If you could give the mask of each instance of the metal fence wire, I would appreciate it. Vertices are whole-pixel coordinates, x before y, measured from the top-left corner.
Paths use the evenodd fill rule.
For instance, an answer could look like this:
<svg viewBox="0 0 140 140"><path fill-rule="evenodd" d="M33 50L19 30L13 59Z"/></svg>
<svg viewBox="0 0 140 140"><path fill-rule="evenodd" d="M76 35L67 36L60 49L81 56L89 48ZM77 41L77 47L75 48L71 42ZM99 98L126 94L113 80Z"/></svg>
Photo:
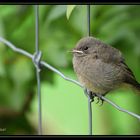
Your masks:
<svg viewBox="0 0 140 140"><path fill-rule="evenodd" d="M41 102L41 84L40 77L41 67L45 67L48 69L49 69L60 76L65 80L73 83L81 87L85 92L85 88L78 82L77 81L70 78L66 76L58 70L47 63L41 60L41 57L42 53L43 52L39 51L39 5L34 5L35 21L35 53L33 54L31 54L24 50L19 48L14 45L9 41L5 39L2 37L0 37L0 42L1 42L7 46L14 51L23 55L31 59L32 59L34 65L36 69L37 86L38 100L38 135L42 135L42 119ZM118 110L128 114L140 120L140 116L134 113L120 107L105 97L101 96L100 98L104 100L104 101L108 103ZM89 121L89 135L93 135L92 126L92 102L89 96L88 99L88 103ZM90 35L90 5L87 5L87 31L89 37Z"/></svg>

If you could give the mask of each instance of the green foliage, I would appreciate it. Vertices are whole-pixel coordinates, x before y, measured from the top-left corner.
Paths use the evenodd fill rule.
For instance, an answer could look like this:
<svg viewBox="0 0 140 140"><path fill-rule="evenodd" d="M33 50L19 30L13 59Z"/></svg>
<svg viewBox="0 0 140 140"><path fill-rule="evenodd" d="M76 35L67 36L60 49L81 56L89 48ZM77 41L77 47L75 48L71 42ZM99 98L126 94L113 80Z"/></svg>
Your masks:
<svg viewBox="0 0 140 140"><path fill-rule="evenodd" d="M12 51L6 46L0 43L0 82L1 86L0 91L0 127L7 127L7 132L5 133L1 132L1 134L32 134L36 133L38 123L37 108L38 103L36 94L36 80L35 69L32 63L32 61L20 54L18 54ZM39 5L39 47L43 54L42 59L64 73L71 78L76 79L72 66L72 55L67 52L72 49L80 38L87 35L87 5ZM88 134L88 123L87 100L81 89L72 83L67 82L51 71L43 68L41 72L42 101L43 117L43 130L44 134ZM134 73L138 81L140 81L140 46L139 48L140 40L140 20L139 16L140 10L140 5L91 5L91 34L109 44L121 50L125 58L128 65ZM33 54L35 50L35 26L34 7L30 5L0 5L0 35L10 41L15 45ZM106 103L101 107L93 103L93 126L94 134L139 134L140 130L138 120L118 111ZM106 96L119 105L133 112L140 114L139 107L139 96L128 90L126 91L118 91ZM16 115L12 118L10 117L14 114ZM34 96L30 96L31 93ZM23 129L21 130L21 125Z"/></svg>
<svg viewBox="0 0 140 140"><path fill-rule="evenodd" d="M76 6L77 5L67 5L67 9L66 14L67 19L69 19L71 14L72 14L72 12Z"/></svg>

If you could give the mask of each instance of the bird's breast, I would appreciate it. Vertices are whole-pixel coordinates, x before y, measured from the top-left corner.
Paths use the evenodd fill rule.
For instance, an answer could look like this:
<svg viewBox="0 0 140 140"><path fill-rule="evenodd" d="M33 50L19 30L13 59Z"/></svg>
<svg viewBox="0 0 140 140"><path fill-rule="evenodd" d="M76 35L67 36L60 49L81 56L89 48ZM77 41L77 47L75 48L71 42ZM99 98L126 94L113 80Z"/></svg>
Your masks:
<svg viewBox="0 0 140 140"><path fill-rule="evenodd" d="M97 60L92 60L92 63L91 61L90 63L91 60L88 59L88 57L83 59L81 57L81 59L74 57L73 60L73 64L74 70L80 83L85 87L92 91L96 93L102 93L100 94L104 93L104 89L102 89L97 81L99 80L96 80L98 76L98 74L99 70L97 73L98 68L98 64L95 63L99 63L95 61Z"/></svg>
<svg viewBox="0 0 140 140"><path fill-rule="evenodd" d="M119 79L120 75L119 75L120 73L119 68L118 68L115 66L110 64L104 63L99 59L96 60L88 59L88 57L85 59L81 59L74 57L73 60L74 71L76 72L79 82L85 87L94 92L97 93L103 94L113 89L119 85L121 81L121 79Z"/></svg>

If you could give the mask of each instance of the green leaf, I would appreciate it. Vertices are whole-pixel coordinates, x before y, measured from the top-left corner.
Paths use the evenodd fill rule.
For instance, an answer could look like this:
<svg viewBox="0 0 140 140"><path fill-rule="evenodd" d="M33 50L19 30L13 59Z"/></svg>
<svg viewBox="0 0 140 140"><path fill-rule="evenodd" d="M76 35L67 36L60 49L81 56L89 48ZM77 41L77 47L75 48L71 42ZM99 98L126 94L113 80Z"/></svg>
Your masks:
<svg viewBox="0 0 140 140"><path fill-rule="evenodd" d="M76 6L77 5L68 5L67 7L66 16L68 20L72 12Z"/></svg>

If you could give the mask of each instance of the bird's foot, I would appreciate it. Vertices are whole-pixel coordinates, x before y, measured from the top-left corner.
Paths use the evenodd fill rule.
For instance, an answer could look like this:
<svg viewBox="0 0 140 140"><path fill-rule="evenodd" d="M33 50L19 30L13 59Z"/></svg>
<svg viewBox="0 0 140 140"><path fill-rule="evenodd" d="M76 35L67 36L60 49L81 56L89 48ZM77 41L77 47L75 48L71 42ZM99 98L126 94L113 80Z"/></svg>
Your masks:
<svg viewBox="0 0 140 140"><path fill-rule="evenodd" d="M91 90L85 89L84 92L86 96L90 99L90 102L93 102L94 100L95 94L92 93L94 92L89 91Z"/></svg>
<svg viewBox="0 0 140 140"><path fill-rule="evenodd" d="M96 104L97 104L101 101L100 107L101 106L102 106L104 102L104 101L101 97L97 96L97 100Z"/></svg>
<svg viewBox="0 0 140 140"><path fill-rule="evenodd" d="M101 105L102 107L104 100L102 98L103 95L94 93L93 92L88 90L89 89L85 89L84 92L86 96L90 99L90 102L93 102L95 97L97 97L97 101L96 104L97 104L101 101L100 107Z"/></svg>

